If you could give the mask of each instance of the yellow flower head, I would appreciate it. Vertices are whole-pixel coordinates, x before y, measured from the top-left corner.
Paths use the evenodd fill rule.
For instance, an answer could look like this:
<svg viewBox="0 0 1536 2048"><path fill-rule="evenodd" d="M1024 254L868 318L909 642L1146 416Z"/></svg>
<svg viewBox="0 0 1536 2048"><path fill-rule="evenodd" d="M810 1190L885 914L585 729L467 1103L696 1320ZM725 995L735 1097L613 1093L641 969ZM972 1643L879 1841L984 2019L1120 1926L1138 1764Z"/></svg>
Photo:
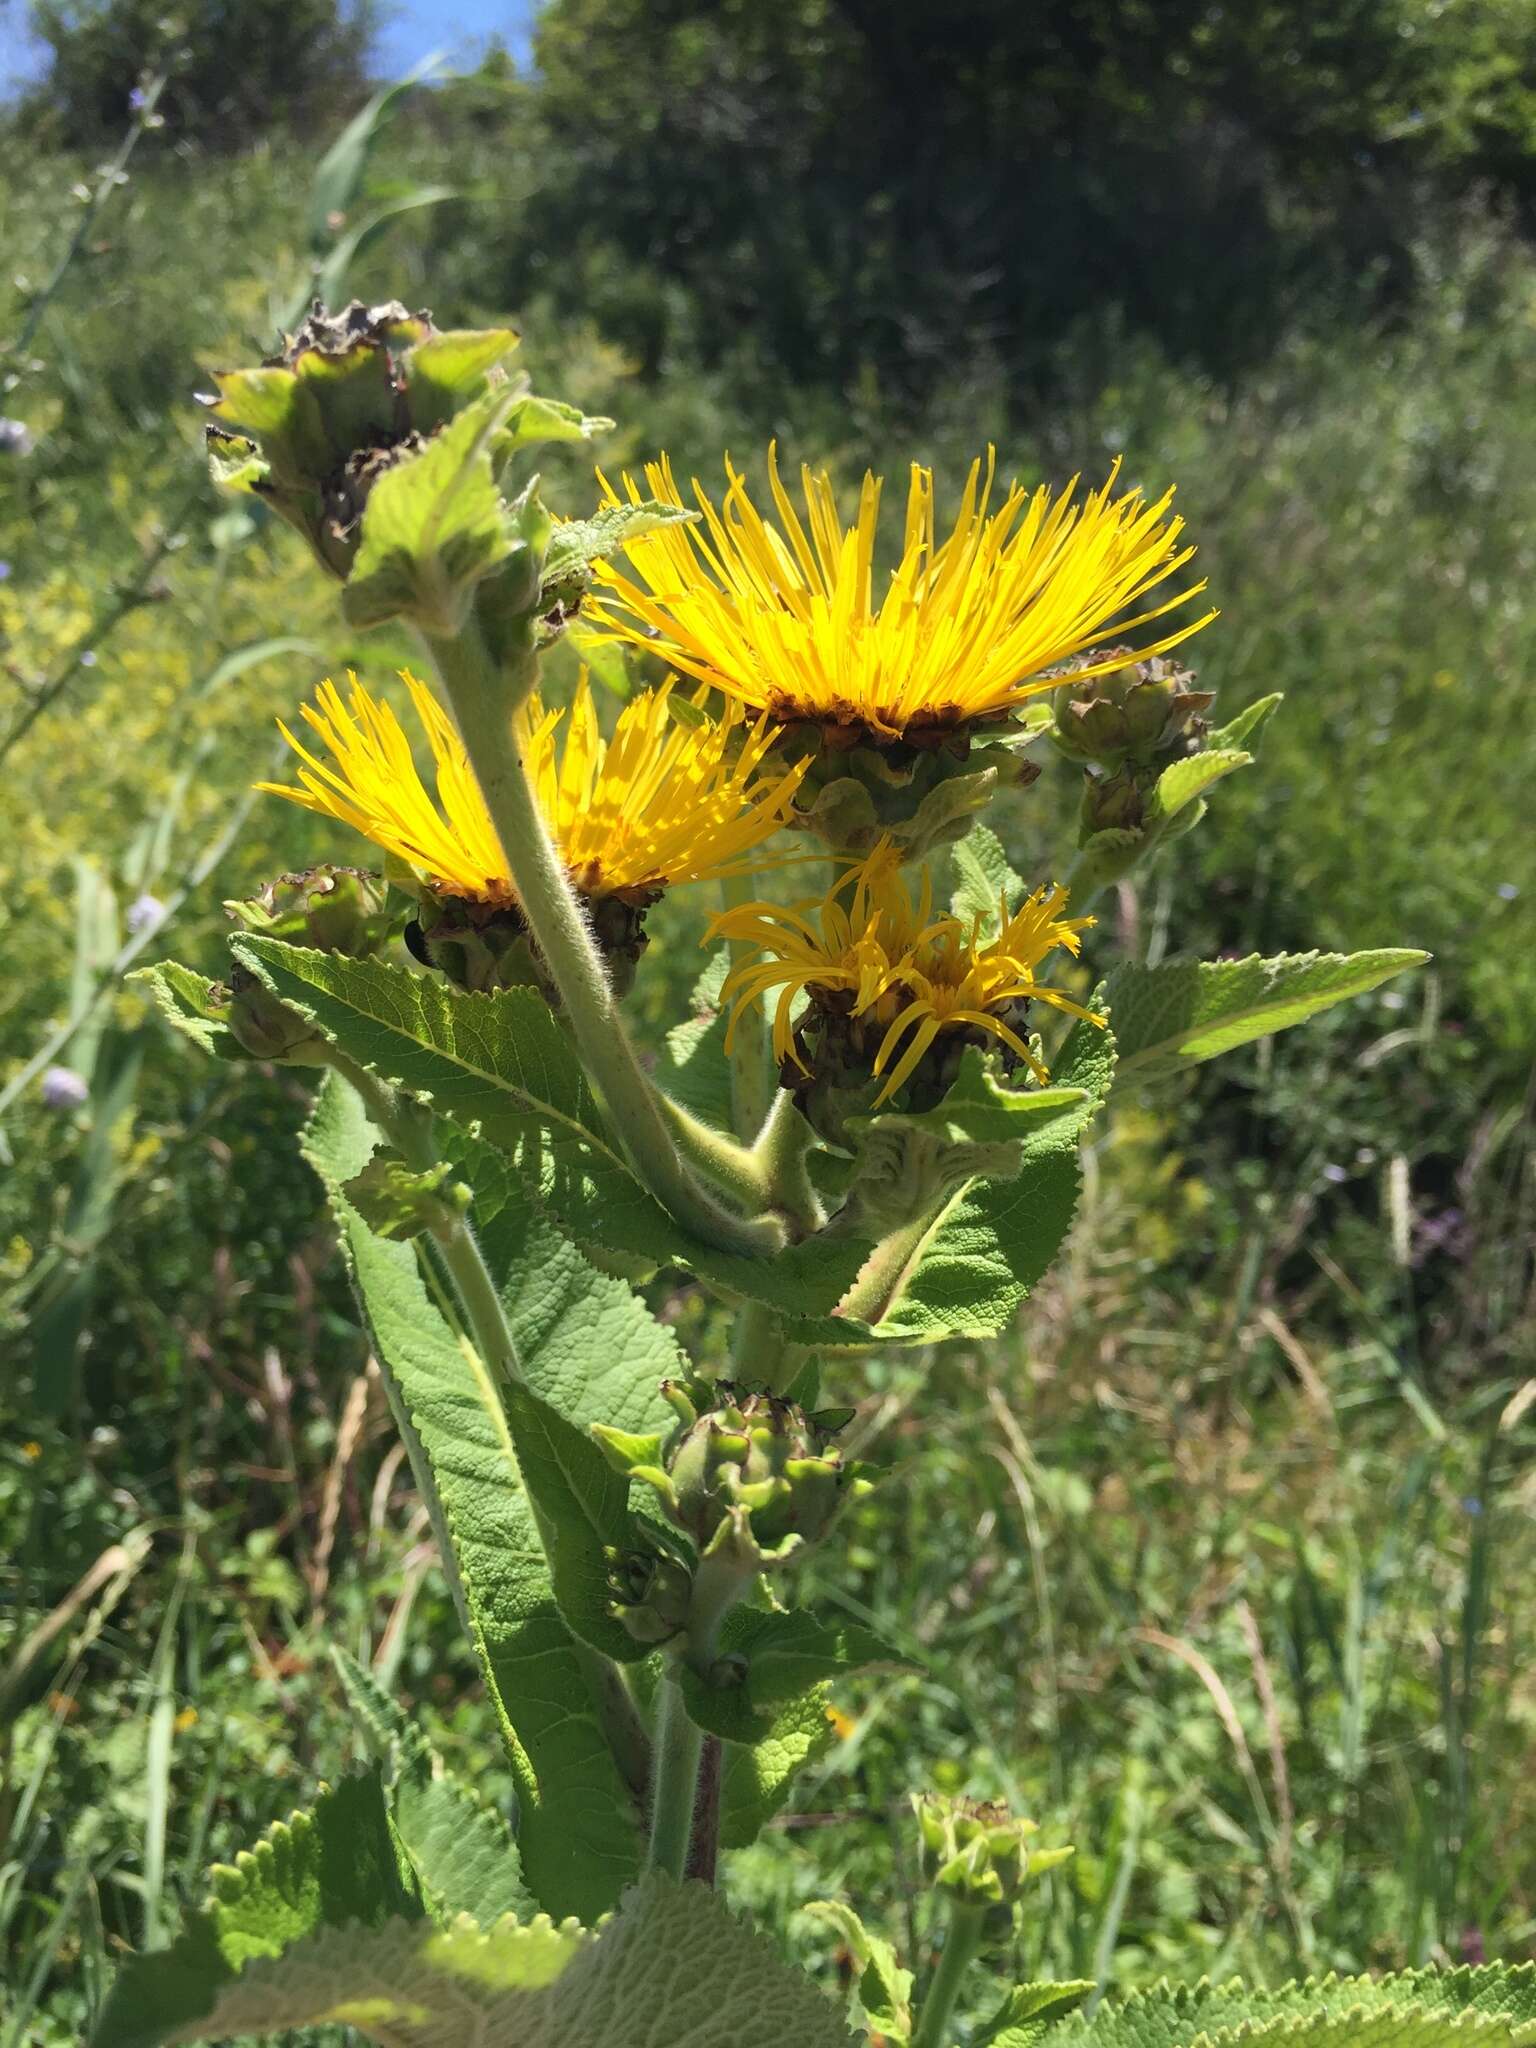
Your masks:
<svg viewBox="0 0 1536 2048"><path fill-rule="evenodd" d="M1059 886L1037 889L1015 910L1001 897L997 936L983 940L979 916L968 926L956 915L934 915L931 878L925 868L916 898L888 846L884 845L838 881L821 902L787 908L759 902L730 909L715 920L709 935L753 946L758 957L742 960L724 983L723 998L734 1001L732 1030L745 1009L777 992L772 1021L775 1056L809 1071L793 1023L792 1008L802 990L823 1013L848 1019L880 1034L870 1071L884 1080L876 1107L902 1088L941 1033L962 1033L972 1041L994 1037L1024 1062L1042 1085L1049 1075L1018 1029L1024 1003L1040 1001L1098 1025L1105 1020L1036 978L1036 969L1053 949L1078 954L1081 934L1095 919L1063 917L1068 892Z"/></svg>
<svg viewBox="0 0 1536 2048"><path fill-rule="evenodd" d="M1137 489L1114 496L1118 459L1103 486L1078 500L1076 479L1059 494L1009 485L994 502L995 450L973 463L952 530L939 538L932 471L912 466L901 557L882 588L873 565L882 481L866 473L855 523L843 529L829 477L802 467L805 520L790 499L770 446L769 475L777 525L762 517L728 458L728 487L718 508L695 479L693 492L702 521L670 524L627 544L632 573L601 563L593 603L606 635L649 648L682 672L781 722L809 721L888 743L1007 713L1067 678L1045 673L1109 639L1118 642L1195 597L1203 583L1160 594L1195 551L1179 544L1184 522L1170 512L1171 490L1149 505ZM644 471L644 490L626 474L627 498L685 505L666 457ZM1136 649L1142 659L1182 642L1216 615L1210 611ZM1110 659L1073 670L1072 681L1126 664L1123 646ZM619 498L600 476L609 503Z"/></svg>
<svg viewBox="0 0 1536 2048"><path fill-rule="evenodd" d="M583 673L570 712L546 710L535 694L520 714L523 746L542 810L574 883L589 897L653 895L669 884L731 873L751 865L750 856L786 819L801 770L762 766L772 738L765 720L749 729L734 705L718 724L697 711L685 724L670 709L670 685L632 698L621 710L610 742L600 736L592 694ZM451 718L423 683L403 674L435 771L435 797L418 772L408 739L393 710L353 676L347 701L329 679L301 714L331 759L328 766L287 727L280 728L300 760L299 787L265 782L258 787L338 819L411 867L436 894L501 909L516 903L511 878L479 786ZM557 731L567 717L563 748L556 748Z"/></svg>

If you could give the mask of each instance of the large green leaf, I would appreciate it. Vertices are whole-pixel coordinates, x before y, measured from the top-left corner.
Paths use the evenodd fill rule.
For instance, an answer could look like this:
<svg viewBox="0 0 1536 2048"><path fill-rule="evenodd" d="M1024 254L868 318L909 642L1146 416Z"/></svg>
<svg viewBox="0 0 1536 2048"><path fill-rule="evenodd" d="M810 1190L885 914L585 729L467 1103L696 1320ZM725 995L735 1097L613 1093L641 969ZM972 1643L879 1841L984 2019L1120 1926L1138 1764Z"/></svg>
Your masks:
<svg viewBox="0 0 1536 2048"><path fill-rule="evenodd" d="M618 1661L638 1661L648 1653L611 1613L608 1553L630 1547L633 1527L628 1506L629 1482L613 1468L591 1436L525 1387L513 1386L505 1390L504 1400L519 1467L540 1519L554 1592L565 1621L584 1641Z"/></svg>
<svg viewBox="0 0 1536 2048"><path fill-rule="evenodd" d="M355 1092L330 1076L322 1090L306 1136L306 1153L328 1186L380 1365L424 1495L436 1511L438 1539L499 1718L519 1793L518 1836L527 1883L547 1910L593 1918L610 1907L639 1864L639 1833L633 1800L611 1755L584 1659L555 1602L537 1521L521 1479L503 1405L483 1363L444 1318L423 1280L413 1245L377 1237L338 1192L365 1163L375 1139ZM523 1370L535 1380L538 1353L519 1353Z"/></svg>
<svg viewBox="0 0 1536 2048"><path fill-rule="evenodd" d="M1526 2048L1536 2040L1536 1967L1524 1964L1512 1969L1498 1964L1443 1972L1421 1971L1383 1978L1324 1979L1256 1992L1237 1983L1158 1987L1106 2005L1091 2016L1074 2015L1050 2035L1065 2048L1080 2041L1084 2048L1236 2048L1236 2044L1272 2042L1285 2048Z"/></svg>
<svg viewBox="0 0 1536 2048"><path fill-rule="evenodd" d="M361 544L342 598L349 623L366 628L404 614L429 633L446 637L460 632L477 582L528 542L519 538L515 518L496 485L492 460L493 442L512 401L494 391L458 415L420 450L389 467L373 486L364 513Z"/></svg>
<svg viewBox="0 0 1536 2048"><path fill-rule="evenodd" d="M204 1907L190 1914L171 1949L130 1960L112 1988L93 2036L94 2048L148 2048L161 2041L198 2038L196 2026L246 1970L327 1929L352 1929L357 1937L391 1923L404 1927L409 1938L422 1909L402 1881L377 1770L322 1791L312 1810L273 1825L252 1850L211 1872L212 1892Z"/></svg>
<svg viewBox="0 0 1536 2048"><path fill-rule="evenodd" d="M852 1623L827 1624L805 1610L771 1611L745 1606L731 1614L722 1628L717 1683L685 1666L680 1674L689 1717L726 1741L749 1745L774 1738L776 1709L794 1700L813 1697L820 1710L825 1682L865 1669L910 1669L908 1661L870 1630Z"/></svg>
<svg viewBox="0 0 1536 2048"><path fill-rule="evenodd" d="M764 1260L720 1251L687 1233L641 1185L609 1126L566 1034L546 1003L530 989L512 988L489 994L463 994L440 980L377 960L354 960L246 936L232 942L233 950L271 987L366 1067L428 1098L442 1111L479 1132L514 1160L561 1225L577 1240L633 1255L653 1265L675 1265L794 1316L831 1309L852 1283L867 1250L856 1242L809 1239Z"/></svg>
<svg viewBox="0 0 1536 2048"><path fill-rule="evenodd" d="M133 2036L134 2045L215 2040L321 2024L347 2024L384 2048L682 2048L682 2043L729 2044L735 2048L854 2048L854 2038L822 1993L706 1888L653 1876L627 1896L619 1913L594 1935L570 1924L503 1922L484 1934L465 1924L445 1930L416 1922L330 1932L247 1969L191 2024ZM97 2048L120 2048L109 2036Z"/></svg>
<svg viewBox="0 0 1536 2048"><path fill-rule="evenodd" d="M386 1788L391 1822L428 1908L440 1922L466 1913L483 1927L511 1914L531 1919L539 1908L522 1881L520 1856L510 1825L468 1785L448 1771L421 1731L367 1669L335 1645L332 1656L357 1721L387 1774Z"/></svg>
<svg viewBox="0 0 1536 2048"><path fill-rule="evenodd" d="M1080 1021L1074 1026L1054 1063L1053 1086L1083 1092L1063 1113L1027 1120L1020 1167L1012 1179L977 1179L960 1187L932 1222L887 1313L873 1330L853 1319L822 1318L797 1324L796 1337L824 1349L865 1348L870 1342L926 1344L957 1336L989 1337L1003 1329L1053 1261L1071 1225L1081 1186L1079 1149L1083 1133L1106 1097L1115 1061L1115 1041L1110 1031Z"/></svg>
<svg viewBox="0 0 1536 2048"><path fill-rule="evenodd" d="M1413 949L1384 949L1351 955L1314 953L1216 962L1169 961L1153 968L1129 963L1114 971L1105 989L1119 1051L1118 1077L1144 1079L1217 1056L1247 1042L1293 1026L1339 1002L1366 992L1404 970L1421 964L1430 956Z"/></svg>
<svg viewBox="0 0 1536 2048"><path fill-rule="evenodd" d="M769 1733L750 1746L726 1743L722 1784L720 1837L722 1848L748 1847L786 1802L794 1776L830 1746L835 1734L827 1710L826 1685L819 1685L782 1703L774 1713Z"/></svg>

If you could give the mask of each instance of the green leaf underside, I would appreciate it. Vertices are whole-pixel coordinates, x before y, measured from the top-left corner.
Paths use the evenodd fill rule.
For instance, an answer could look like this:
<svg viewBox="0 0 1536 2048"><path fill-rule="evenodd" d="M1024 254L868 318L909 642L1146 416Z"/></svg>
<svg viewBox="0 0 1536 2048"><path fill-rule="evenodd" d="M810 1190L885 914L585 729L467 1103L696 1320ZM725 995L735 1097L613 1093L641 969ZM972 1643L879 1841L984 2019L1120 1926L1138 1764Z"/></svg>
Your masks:
<svg viewBox="0 0 1536 2048"><path fill-rule="evenodd" d="M1074 2011L1096 1988L1092 1980L1066 1980L1059 1982L1037 1982L1016 1986L1008 1993L996 2014L974 2036L973 2048L1033 2048L1044 2037L1047 2028Z"/></svg>
<svg viewBox="0 0 1536 2048"><path fill-rule="evenodd" d="M223 1992L201 2023L134 2037L145 2043L216 2040L318 2024L345 2023L384 2048L668 2048L730 2042L733 2048L853 2048L854 2038L819 1990L708 1889L652 1877L629 1893L619 1913L594 1935L567 1924L503 1922L485 1934L463 1923L448 1930L400 1921L377 1927L327 1931L283 1957L255 1964ZM108 2037L97 2048L120 2048Z"/></svg>
<svg viewBox="0 0 1536 2048"><path fill-rule="evenodd" d="M557 594L561 586L584 583L592 563L622 549L628 542L665 526L697 519L698 515L654 500L635 505L606 506L590 517L555 523L546 552L543 581L546 591Z"/></svg>
<svg viewBox="0 0 1536 2048"><path fill-rule="evenodd" d="M769 1732L752 1747L727 1744L722 1781L720 1841L725 1849L749 1846L786 1802L795 1776L830 1747L835 1735L827 1714L827 1688L823 1683L782 1704L773 1713Z"/></svg>
<svg viewBox="0 0 1536 2048"><path fill-rule="evenodd" d="M1249 1990L1237 1983L1175 1987L1162 1985L1105 2005L1089 2018L1076 2013L1048 2037L1065 2048L1081 2040L1086 2048L1237 2048L1238 2043L1296 2044L1296 2048L1528 2048L1536 2039L1536 1966L1525 1964L1512 1968L1497 1964L1439 1972L1429 1970L1378 1979L1332 1977L1269 1991Z"/></svg>
<svg viewBox="0 0 1536 2048"><path fill-rule="evenodd" d="M629 1481L616 1472L593 1439L526 1388L515 1386L505 1389L506 1412L522 1477L540 1517L554 1592L567 1625L595 1648L619 1661L636 1661L648 1653L612 1615L606 1551L628 1546L632 1525L628 1507Z"/></svg>
<svg viewBox="0 0 1536 2048"><path fill-rule="evenodd" d="M201 2038L195 2025L248 1971L329 1929L352 1929L358 1939L391 1923L413 1939L421 1909L402 1884L377 1770L322 1790L311 1811L273 1825L251 1851L241 1853L233 1865L214 1867L210 1898L190 1915L170 1949L133 1959L125 1966L109 1995L92 2039L94 2048L145 2048L162 2041Z"/></svg>
<svg viewBox="0 0 1536 2048"><path fill-rule="evenodd" d="M1030 1149L1054 1149L1049 1125L1064 1117L1080 1132L1089 1097L1083 1088L1053 1084L1048 1087L1006 1084L995 1072L995 1062L979 1048L967 1047L962 1056L958 1075L940 1103L925 1112L879 1112L847 1119L853 1127L899 1127L957 1140L1007 1144L1023 1141L1026 1157Z"/></svg>
<svg viewBox="0 0 1536 2048"><path fill-rule="evenodd" d="M218 984L179 963L167 960L133 971L126 979L144 984L158 1009L170 1024L205 1051L223 1059L243 1061L252 1057L218 1015L214 994Z"/></svg>
<svg viewBox="0 0 1536 2048"><path fill-rule="evenodd" d="M826 1624L804 1610L781 1612L746 1607L735 1610L722 1629L720 1648L723 1657L745 1657L747 1669L742 1683L712 1686L686 1666L681 1674L685 1701L695 1722L730 1743L748 1744L770 1739L775 1733L775 1710L789 1702L811 1697L824 1716L824 1684L828 1680L865 1669L910 1669L910 1662L872 1632L854 1624Z"/></svg>
<svg viewBox="0 0 1536 2048"><path fill-rule="evenodd" d="M836 1900L811 1903L805 1911L828 1924L838 1933L852 1958L857 1975L853 1986L860 2018L876 2033L906 2039L911 2025L910 1999L914 1981L912 1973L900 1967L891 1944L868 1930L853 1909Z"/></svg>
<svg viewBox="0 0 1536 2048"><path fill-rule="evenodd" d="M854 1280L868 1249L854 1242L808 1239L765 1260L722 1252L685 1232L644 1189L628 1163L556 1018L535 992L517 987L482 996L453 991L441 982L377 960L356 961L248 936L232 942L234 950L284 999L295 1004L350 1055L382 1076L429 1097L437 1109L480 1132L508 1156L570 1236L661 1265L677 1266L794 1316L831 1309Z"/></svg>
<svg viewBox="0 0 1536 2048"><path fill-rule="evenodd" d="M416 616L432 631L448 635L459 629L474 583L504 560L514 547L512 524L494 478L490 445L510 401L502 394L493 392L458 415L418 453L406 457L379 477L368 498L359 551L342 598L348 622L357 627L375 626L403 612Z"/></svg>
<svg viewBox="0 0 1536 2048"><path fill-rule="evenodd" d="M387 1790L391 1821L430 1911L441 1923L465 1913L485 1927L510 1914L529 1920L539 1909L522 1880L520 1858L510 1824L483 1801L472 1787L450 1774L416 1726L367 1669L336 1645L331 1652L354 1715L376 1755L391 1775Z"/></svg>
<svg viewBox="0 0 1536 2048"><path fill-rule="evenodd" d="M328 1076L306 1134L305 1153L328 1186L379 1361L408 1444L425 1463L446 1525L438 1533L499 1719L519 1793L518 1837L527 1884L547 1911L591 1919L608 1909L638 1867L637 1819L602 1732L577 1647L555 1603L540 1536L499 1401L477 1357L460 1341L427 1291L413 1247L375 1235L336 1192L364 1164L375 1139L355 1092ZM531 1382L538 1385L539 1354L519 1354ZM561 1358L568 1390L571 1361Z"/></svg>
<svg viewBox="0 0 1536 2048"><path fill-rule="evenodd" d="M951 849L955 884L951 902L951 912L969 927L974 919L979 919L981 936L988 941L997 935L1001 925L1000 904L1004 896L1012 907L1027 893L1023 879L1014 871L998 838L988 827L978 825Z"/></svg>
<svg viewBox="0 0 1536 2048"><path fill-rule="evenodd" d="M1301 1022L1339 1002L1363 994L1406 969L1423 963L1429 956L1413 949L1383 949L1351 955L1314 953L1216 962L1170 961L1151 968L1128 963L1111 974L1106 991L1119 1050L1119 1078L1147 1079L1218 1055Z"/></svg>
<svg viewBox="0 0 1536 2048"><path fill-rule="evenodd" d="M1175 762L1161 772L1155 786L1149 816L1152 821L1173 817L1220 780L1237 769L1252 764L1252 755L1240 749L1206 750Z"/></svg>
<svg viewBox="0 0 1536 2048"><path fill-rule="evenodd" d="M1254 701L1225 726L1209 733L1207 745L1213 750L1222 751L1246 747L1248 741L1256 736L1283 700L1283 693L1271 693Z"/></svg>
<svg viewBox="0 0 1536 2048"><path fill-rule="evenodd" d="M1083 1090L1083 1098L1064 1113L1034 1123L1023 1143L1023 1162L1015 1178L972 1181L957 1191L929 1232L915 1268L875 1331L853 1319L804 1319L794 1327L797 1339L824 1349L862 1348L871 1343L927 1344L951 1337L990 1337L1002 1330L1053 1261L1069 1230L1081 1187L1079 1148L1083 1133L1107 1095L1115 1063L1115 1038L1109 1030L1080 1022L1072 1028L1053 1064L1053 1086ZM1103 1007L1099 990L1093 1007Z"/></svg>

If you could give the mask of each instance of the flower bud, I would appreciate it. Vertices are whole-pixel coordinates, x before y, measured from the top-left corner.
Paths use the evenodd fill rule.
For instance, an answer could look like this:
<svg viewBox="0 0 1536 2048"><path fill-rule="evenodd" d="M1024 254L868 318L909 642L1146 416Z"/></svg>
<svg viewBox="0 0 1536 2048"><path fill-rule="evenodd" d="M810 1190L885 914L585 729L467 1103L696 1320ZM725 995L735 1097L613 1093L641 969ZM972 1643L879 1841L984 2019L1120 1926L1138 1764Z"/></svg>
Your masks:
<svg viewBox="0 0 1536 2048"><path fill-rule="evenodd" d="M971 1904L987 1908L989 1927L1002 1932L1011 1922L1012 1910L1030 1879L1066 1861L1074 1853L1070 1847L1032 1851L1027 1844L1038 1831L1036 1822L1015 1818L1003 1803L983 1803L933 1794L916 1795L913 1802L919 1828L922 1871L927 1883Z"/></svg>
<svg viewBox="0 0 1536 2048"><path fill-rule="evenodd" d="M688 1625L692 1595L693 1574L685 1564L655 1548L629 1550L610 1548L604 1554L609 1568L610 1612L636 1641L658 1646L676 1638Z"/></svg>
<svg viewBox="0 0 1536 2048"><path fill-rule="evenodd" d="M1203 737L1205 727L1199 716L1213 701L1212 693L1191 690L1192 672L1161 656L1137 662L1130 648L1094 649L1085 659L1085 666L1123 654L1126 666L1061 687L1055 697L1055 738L1061 749L1073 758L1115 769L1128 759L1143 763L1183 743L1187 747Z"/></svg>
<svg viewBox="0 0 1536 2048"><path fill-rule="evenodd" d="M226 903L227 914L247 931L332 953L361 958L377 952L387 938L390 924L386 885L379 875L364 870L323 864L306 870L289 872L263 885L254 898Z"/></svg>
<svg viewBox="0 0 1536 2048"><path fill-rule="evenodd" d="M809 758L790 823L815 834L836 856L859 858L886 841L904 862L919 861L944 844L961 839L999 788L1026 788L1041 772L1019 749L1028 741L1010 722L917 728L899 741L879 743L856 727L799 723L784 727L778 750L789 760Z"/></svg>
<svg viewBox="0 0 1536 2048"><path fill-rule="evenodd" d="M517 343L511 329L440 334L427 313L413 314L396 301L369 307L356 300L332 316L318 300L297 331L257 368L218 373L208 432L214 477L228 487L253 492L306 538L323 566L345 580L360 548L362 516L377 479L401 461L420 452L447 422L504 378L501 362Z"/></svg>
<svg viewBox="0 0 1536 2048"><path fill-rule="evenodd" d="M1106 831L1138 832L1146 820L1148 799L1156 779L1155 773L1128 766L1112 774L1097 773L1090 769L1085 773L1081 821L1081 837L1085 841L1096 833Z"/></svg>
<svg viewBox="0 0 1536 2048"><path fill-rule="evenodd" d="M762 1570L821 1540L846 1502L868 1489L868 1480L835 1449L832 1439L848 1420L847 1410L811 1415L776 1396L725 1383L664 1382L663 1391L679 1421L666 1443L599 1428L595 1433L618 1468L654 1487L672 1524L690 1538L701 1557L748 1573Z"/></svg>

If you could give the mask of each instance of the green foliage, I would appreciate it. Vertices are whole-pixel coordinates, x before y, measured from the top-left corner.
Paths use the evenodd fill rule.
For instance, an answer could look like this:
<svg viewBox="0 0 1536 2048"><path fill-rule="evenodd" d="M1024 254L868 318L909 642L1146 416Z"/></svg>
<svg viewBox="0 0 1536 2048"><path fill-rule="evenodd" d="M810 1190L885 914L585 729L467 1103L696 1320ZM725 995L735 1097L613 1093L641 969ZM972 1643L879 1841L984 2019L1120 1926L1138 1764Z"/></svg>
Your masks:
<svg viewBox="0 0 1536 2048"><path fill-rule="evenodd" d="M620 1911L593 1937L572 1923L503 1921L483 1933L463 1923L441 1931L423 1923L366 1921L348 1929L329 1929L287 1953L254 1962L199 2011L133 2032L98 2034L100 2048L223 2039L329 2021L346 2023L387 2048L590 2048L597 2042L623 2042L627 2048L665 2048L690 2034L724 2033L744 2048L774 2048L786 2031L805 2048L851 2048L852 2039L826 2000L708 1890L652 1878L626 1896Z"/></svg>
<svg viewBox="0 0 1536 2048"><path fill-rule="evenodd" d="M766 1611L743 1606L729 1616L720 1635L720 1661L708 1674L686 1669L681 1682L691 1718L726 1741L746 1745L774 1740L779 1710L807 1700L820 1704L826 1681L865 1670L906 1668L908 1661L869 1630L852 1624L830 1625L802 1610Z"/></svg>
<svg viewBox="0 0 1536 2048"><path fill-rule="evenodd" d="M328 1930L346 1930L352 1940L363 1930L381 1930L396 1917L418 1918L420 1910L400 1879L386 1818L381 1784L377 1773L346 1781L320 1797L313 1810L276 1825L232 1866L214 1870L210 1901L189 1920L169 1954L141 1957L118 1980L93 2037L97 2048L151 2048L155 2042L204 2038L198 2025L257 1968Z"/></svg>
<svg viewBox="0 0 1536 2048"><path fill-rule="evenodd" d="M1116 970L1105 990L1114 1020L1121 1078L1148 1078L1222 1054L1252 1040L1288 1028L1340 1002L1368 991L1406 969L1422 965L1429 955L1401 947L1350 956L1316 954L1202 963L1179 961L1148 968L1128 964Z"/></svg>
<svg viewBox="0 0 1536 2048"><path fill-rule="evenodd" d="M519 1793L519 1844L526 1880L545 1910L594 1918L609 1907L636 1869L639 1848L634 1803L609 1752L583 1662L559 1610L503 1406L484 1363L446 1320L424 1284L412 1246L379 1238L336 1192L363 1163L374 1141L351 1091L332 1082L323 1093L307 1133L306 1150L332 1195L376 1349L424 1499L435 1506L438 1538L499 1719ZM537 1385L538 1353L524 1349L519 1362Z"/></svg>
<svg viewBox="0 0 1536 2048"><path fill-rule="evenodd" d="M1286 1986L1271 1992L1249 1990L1237 1984L1157 1988L1070 2021L1056 2036L1064 2044L1083 2037L1106 2048L1235 2048L1235 2044L1270 2040L1311 2044L1318 2048L1457 2048L1463 2042L1484 2042L1491 2048L1521 2048L1536 2038L1536 1969L1496 1966L1445 1972L1426 1971L1385 1978L1334 1978Z"/></svg>
<svg viewBox="0 0 1536 2048"><path fill-rule="evenodd" d="M517 1163L527 1183L577 1242L704 1274L728 1288L795 1314L833 1308L858 1271L864 1247L809 1239L768 1261L719 1251L688 1233L645 1190L618 1146L566 1034L538 995L520 987L483 995L455 992L438 980L378 961L352 961L256 939L241 939L233 948L278 993L372 1070L427 1097L443 1112L478 1129Z"/></svg>
<svg viewBox="0 0 1536 2048"><path fill-rule="evenodd" d="M448 1923L465 1913L484 1927L507 1917L533 1918L538 1908L522 1883L520 1859L511 1827L466 1784L449 1771L426 1738L367 1669L335 1645L331 1652L352 1713L386 1772L385 1787L392 1828L427 1909L439 1922Z"/></svg>

